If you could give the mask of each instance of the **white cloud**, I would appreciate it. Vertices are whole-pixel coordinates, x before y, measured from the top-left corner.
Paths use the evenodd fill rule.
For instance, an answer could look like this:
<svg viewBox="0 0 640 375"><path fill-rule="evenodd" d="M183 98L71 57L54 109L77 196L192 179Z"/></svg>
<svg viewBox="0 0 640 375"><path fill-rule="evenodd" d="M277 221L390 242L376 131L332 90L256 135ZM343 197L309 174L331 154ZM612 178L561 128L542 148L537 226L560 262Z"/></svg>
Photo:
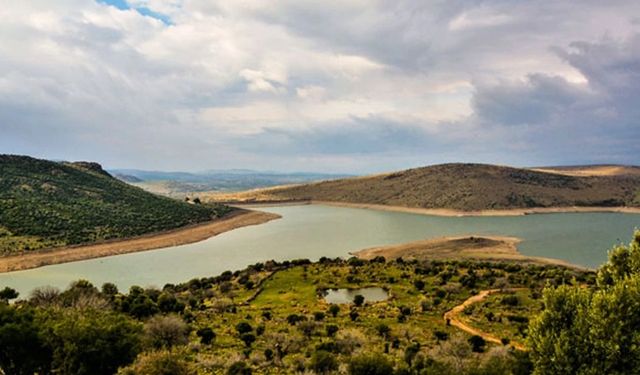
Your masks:
<svg viewBox="0 0 640 375"><path fill-rule="evenodd" d="M563 163L573 151L572 162L593 162L592 149L613 144L637 151L637 113L630 110L639 100L637 77L640 52L638 43L640 3L630 0L569 2L441 1L428 2L351 0L338 2L286 0L282 1L130 0L128 4L170 17L172 25L128 10L84 0L33 0L0 7L0 150L54 158L95 159L114 166L197 169L234 166L276 169L299 165L312 169L333 169L330 163L340 159L340 166L368 170L455 159L511 163L514 148L522 152L513 163ZM637 162L637 152L609 154L612 162ZM395 152L373 152L382 145L375 137L392 137ZM567 155L555 154L555 161L542 158L551 143L555 149L567 149ZM356 151L350 162L343 162L349 147ZM332 148L326 144L351 136ZM595 145L591 149L580 146L580 140ZM554 140L542 139L548 133Z"/></svg>

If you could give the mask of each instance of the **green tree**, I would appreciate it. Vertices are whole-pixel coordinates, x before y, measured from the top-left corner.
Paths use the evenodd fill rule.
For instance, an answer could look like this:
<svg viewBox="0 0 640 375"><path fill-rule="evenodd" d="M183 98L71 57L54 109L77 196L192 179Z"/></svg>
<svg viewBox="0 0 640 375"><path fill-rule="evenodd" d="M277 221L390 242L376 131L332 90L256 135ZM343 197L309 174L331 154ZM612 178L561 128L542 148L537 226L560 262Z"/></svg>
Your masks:
<svg viewBox="0 0 640 375"><path fill-rule="evenodd" d="M599 269L596 288L587 289L576 286L561 286L555 289L547 288L544 293L544 311L531 322L529 329L529 344L531 348L531 358L534 365L534 374L627 374L640 372L640 290L640 232L636 231L633 242L628 246L618 246L610 252L608 262Z"/></svg>
<svg viewBox="0 0 640 375"><path fill-rule="evenodd" d="M58 374L69 375L110 375L115 373L118 368L131 363L138 353L140 348L140 338L141 328L139 324L122 314L88 309L80 311L71 309L63 310L49 310L39 317L42 331L41 336L45 339L45 344L52 352L52 371Z"/></svg>
<svg viewBox="0 0 640 375"><path fill-rule="evenodd" d="M10 300L17 298L19 294L15 289L8 287L3 288L5 289L0 290L0 302L7 302Z"/></svg>
<svg viewBox="0 0 640 375"><path fill-rule="evenodd" d="M340 310L340 307L336 304L331 304L328 309L329 313L334 317L336 317L338 314Z"/></svg>
<svg viewBox="0 0 640 375"><path fill-rule="evenodd" d="M39 329L34 319L34 314L32 310L24 307L18 309L4 304L0 304L0 373L21 375L24 374L45 373L51 361L50 353L42 341L39 335Z"/></svg>

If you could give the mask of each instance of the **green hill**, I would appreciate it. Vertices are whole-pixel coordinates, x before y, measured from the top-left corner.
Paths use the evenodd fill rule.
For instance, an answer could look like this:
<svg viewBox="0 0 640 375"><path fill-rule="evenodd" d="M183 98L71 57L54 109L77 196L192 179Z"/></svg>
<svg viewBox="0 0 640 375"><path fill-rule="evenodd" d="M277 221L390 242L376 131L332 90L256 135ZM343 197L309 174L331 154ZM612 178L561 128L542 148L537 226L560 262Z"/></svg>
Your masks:
<svg viewBox="0 0 640 375"><path fill-rule="evenodd" d="M399 206L419 208L443 208L469 211L474 210L544 207L591 206L620 207L625 206L640 206L640 175L632 173L614 173L609 174L579 176L528 169L479 164L443 164L433 166L411 169L394 173L327 181L310 184L289 186L238 193L234 196L212 196L212 200L240 200L244 201L261 200L311 200Z"/></svg>
<svg viewBox="0 0 640 375"><path fill-rule="evenodd" d="M101 168L100 164L87 162L67 163L47 161L24 156L0 155L0 254L47 247L60 246L129 237L176 228L213 219L227 213L229 208L222 206L193 205L154 195L115 179Z"/></svg>

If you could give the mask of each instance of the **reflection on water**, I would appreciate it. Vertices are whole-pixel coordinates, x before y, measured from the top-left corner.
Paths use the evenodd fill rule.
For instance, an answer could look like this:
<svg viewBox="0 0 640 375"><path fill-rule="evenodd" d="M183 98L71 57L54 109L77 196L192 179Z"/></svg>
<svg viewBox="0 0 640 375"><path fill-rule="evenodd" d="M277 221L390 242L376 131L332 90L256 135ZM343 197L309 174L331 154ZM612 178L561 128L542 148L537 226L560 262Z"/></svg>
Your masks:
<svg viewBox="0 0 640 375"><path fill-rule="evenodd" d="M640 215L615 213L579 213L530 215L513 217L441 217L404 213L313 205L270 207L263 210L280 214L283 218L264 224L237 229L197 243L162 249L43 267L37 269L0 274L0 289L5 285L13 287L25 298L34 287L46 285L64 288L73 280L86 279L99 286L106 281L114 282L123 291L133 285L162 287L166 283L184 282L193 278L217 275L227 270L237 270L257 262L305 258L316 260L323 256L332 257L348 257L350 252L365 248L443 236L478 234L515 236L524 239L517 248L526 255L558 258L584 266L595 267L606 260L607 250L620 241L628 242L635 227L640 227Z"/></svg>
<svg viewBox="0 0 640 375"><path fill-rule="evenodd" d="M386 300L389 296L387 291L379 287L367 287L369 288L347 289L329 289L324 291L323 296L324 300L328 303L335 304L342 304L353 303L354 299L358 294L364 297L364 302L377 302Z"/></svg>

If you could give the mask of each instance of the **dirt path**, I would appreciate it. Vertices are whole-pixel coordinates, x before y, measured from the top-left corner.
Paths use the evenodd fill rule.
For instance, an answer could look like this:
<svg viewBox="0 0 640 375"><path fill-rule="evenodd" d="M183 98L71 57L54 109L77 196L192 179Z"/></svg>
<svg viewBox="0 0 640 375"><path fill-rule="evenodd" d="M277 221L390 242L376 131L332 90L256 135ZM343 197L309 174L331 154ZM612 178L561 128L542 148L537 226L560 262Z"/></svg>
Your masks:
<svg viewBox="0 0 640 375"><path fill-rule="evenodd" d="M264 223L279 218L279 215L258 211L241 210L224 218L205 223L165 232L146 235L128 239L89 245L64 247L47 250L37 251L30 253L0 257L0 273L35 268L47 265L64 263L95 258L169 247L197 242L237 228Z"/></svg>
<svg viewBox="0 0 640 375"><path fill-rule="evenodd" d="M499 338L486 332L484 332L471 326L459 319L459 314L463 312L466 307L484 300L488 296L492 294L502 292L507 290L502 289L482 290L480 293L469 298L459 305L448 311L444 315L445 322L462 330L472 335L476 335L482 337L485 341L503 345ZM509 345L513 346L516 350L526 351L529 349L522 344L514 342L510 342ZM508 291L513 291L522 290L525 288L516 288L510 289Z"/></svg>

